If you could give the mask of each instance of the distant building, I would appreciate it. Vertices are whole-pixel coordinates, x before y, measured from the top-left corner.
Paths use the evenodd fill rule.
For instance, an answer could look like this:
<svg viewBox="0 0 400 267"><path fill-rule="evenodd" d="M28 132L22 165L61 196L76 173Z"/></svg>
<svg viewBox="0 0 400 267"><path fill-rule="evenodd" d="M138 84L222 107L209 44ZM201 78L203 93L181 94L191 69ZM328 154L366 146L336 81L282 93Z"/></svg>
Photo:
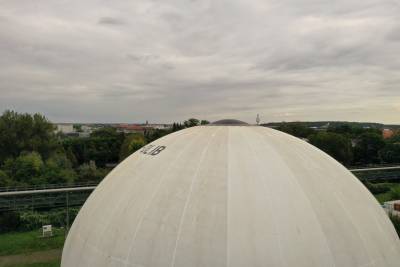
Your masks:
<svg viewBox="0 0 400 267"><path fill-rule="evenodd" d="M158 129L162 130L171 129L172 127L172 125L170 124L147 124L146 126L154 129Z"/></svg>
<svg viewBox="0 0 400 267"><path fill-rule="evenodd" d="M390 129L383 129L382 131L382 135L384 139L388 139L394 136L394 131Z"/></svg>
<svg viewBox="0 0 400 267"><path fill-rule="evenodd" d="M82 125L81 128L82 131L86 133L91 133L93 130L94 129L90 126L86 125Z"/></svg>
<svg viewBox="0 0 400 267"><path fill-rule="evenodd" d="M156 129L162 130L171 129L172 127L172 125L168 124L150 124L146 123L148 124L121 124L113 126L118 130L116 131L127 133L142 133L154 131Z"/></svg>
<svg viewBox="0 0 400 267"><path fill-rule="evenodd" d="M144 134L145 131L149 129L149 127L147 126L136 125L128 124L121 124L116 126L117 130L117 131L127 133L140 133Z"/></svg>
<svg viewBox="0 0 400 267"><path fill-rule="evenodd" d="M56 132L60 132L66 134L70 134L75 132L73 125L74 124L64 123L58 123L60 124L56 124Z"/></svg>
<svg viewBox="0 0 400 267"><path fill-rule="evenodd" d="M79 132L78 135L78 137L82 137L82 138L86 137L90 137L90 132Z"/></svg>

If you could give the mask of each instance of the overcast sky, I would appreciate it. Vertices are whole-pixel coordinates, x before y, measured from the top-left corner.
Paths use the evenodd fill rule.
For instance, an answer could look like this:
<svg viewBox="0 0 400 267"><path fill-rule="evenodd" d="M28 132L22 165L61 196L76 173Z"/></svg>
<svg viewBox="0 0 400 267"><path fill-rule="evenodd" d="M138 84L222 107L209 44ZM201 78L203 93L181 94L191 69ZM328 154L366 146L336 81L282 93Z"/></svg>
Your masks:
<svg viewBox="0 0 400 267"><path fill-rule="evenodd" d="M235 118L254 123L258 112L262 121L323 120L344 120L400 123L400 1L384 0L211 0L173 1L163 0L105 1L39 0L0 0L0 110L11 109L21 112L41 112L54 122L170 122L193 117L215 120L223 118Z"/></svg>

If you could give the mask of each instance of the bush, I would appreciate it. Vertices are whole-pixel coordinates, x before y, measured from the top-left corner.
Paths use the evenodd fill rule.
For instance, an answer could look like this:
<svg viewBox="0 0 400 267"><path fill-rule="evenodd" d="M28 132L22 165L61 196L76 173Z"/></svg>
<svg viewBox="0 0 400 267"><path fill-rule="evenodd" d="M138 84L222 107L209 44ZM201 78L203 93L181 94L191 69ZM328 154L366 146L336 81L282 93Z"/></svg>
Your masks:
<svg viewBox="0 0 400 267"><path fill-rule="evenodd" d="M377 164L381 163L380 154L379 156L379 151L385 147L385 143L381 134L376 133L372 132L368 132L362 134L358 136L356 144L354 148L354 164Z"/></svg>
<svg viewBox="0 0 400 267"><path fill-rule="evenodd" d="M4 170L8 176L13 178L14 182L15 182L21 185L32 185L37 183L38 176L40 177L43 167L43 163L42 158L40 154L36 152L24 152L15 159L10 158L5 161L4 166Z"/></svg>
<svg viewBox="0 0 400 267"><path fill-rule="evenodd" d="M53 125L43 116L38 114L31 115L25 113L23 114L12 111L5 111L0 117L0 164L4 162L7 158L16 158L24 151L32 152L36 151L45 159L56 150L60 147L55 138Z"/></svg>
<svg viewBox="0 0 400 267"><path fill-rule="evenodd" d="M78 180L76 180L80 183L86 183L99 182L108 174L108 170L107 169L97 168L94 162L90 162L89 164L83 164L79 167L78 172Z"/></svg>
<svg viewBox="0 0 400 267"><path fill-rule="evenodd" d="M309 139L310 143L315 146L322 150L343 164L347 165L351 164L353 156L352 152L352 148L350 139L345 136L338 134L330 132L319 132L310 136Z"/></svg>
<svg viewBox="0 0 400 267"><path fill-rule="evenodd" d="M281 131L300 138L306 138L315 133L315 131L307 126L306 124L299 122L295 122L293 123L284 123L279 126L278 129L279 130Z"/></svg>
<svg viewBox="0 0 400 267"><path fill-rule="evenodd" d="M391 195L391 199L395 200L400 199L400 188L391 188L390 193Z"/></svg>
<svg viewBox="0 0 400 267"><path fill-rule="evenodd" d="M120 161L124 160L127 157L144 146L145 144L146 146L146 141L143 135L137 134L132 134L128 136L127 136L124 141L121 147L120 152Z"/></svg>
<svg viewBox="0 0 400 267"><path fill-rule="evenodd" d="M36 211L9 212L7 212L0 214L0 233L8 232L13 231L27 231L40 229L44 225L50 224L56 227L66 227L66 209L66 208L49 211L40 212ZM70 208L69 210L70 226L80 210L77 208Z"/></svg>
<svg viewBox="0 0 400 267"><path fill-rule="evenodd" d="M6 172L5 172L1 170L0 171L0 187L9 187L13 185L13 182L9 177Z"/></svg>
<svg viewBox="0 0 400 267"><path fill-rule="evenodd" d="M20 214L21 226L21 230L32 230L37 229L43 226L44 225L50 224L50 221L46 215L38 213L39 212L33 211L29 211L27 212L21 212Z"/></svg>
<svg viewBox="0 0 400 267"><path fill-rule="evenodd" d="M380 156L383 161L383 162L388 163L392 163L390 164L396 163L400 163L400 144L398 143L393 143L395 144L389 143L388 142L384 148L379 151Z"/></svg>
<svg viewBox="0 0 400 267"><path fill-rule="evenodd" d="M45 162L42 173L43 173L41 177L48 183L52 184L69 183L73 183L77 178L76 172L72 169L72 165L68 158L67 158L65 154L55 154Z"/></svg>
<svg viewBox="0 0 400 267"><path fill-rule="evenodd" d="M375 195L378 194L386 193L386 192L390 191L390 187L389 185L384 183L382 184L374 184L370 182L365 182L365 185L370 192Z"/></svg>
<svg viewBox="0 0 400 267"><path fill-rule="evenodd" d="M21 225L21 221L18 213L14 212L2 212L4 213L0 213L0 233L8 232L17 230L20 226Z"/></svg>

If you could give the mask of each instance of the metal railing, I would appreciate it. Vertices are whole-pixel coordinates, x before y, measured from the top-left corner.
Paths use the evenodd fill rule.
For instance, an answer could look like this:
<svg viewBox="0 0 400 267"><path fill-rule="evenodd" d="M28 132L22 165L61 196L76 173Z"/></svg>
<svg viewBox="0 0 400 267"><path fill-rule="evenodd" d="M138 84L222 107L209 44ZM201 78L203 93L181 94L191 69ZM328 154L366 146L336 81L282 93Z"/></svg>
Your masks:
<svg viewBox="0 0 400 267"><path fill-rule="evenodd" d="M4 187L0 187L0 211L12 210L29 209L44 208L65 207L66 205L75 206L83 205L90 193L97 187L98 183L92 182L85 183L63 184L48 184L32 186ZM360 179L369 180L400 180L400 166L378 166L374 167L358 168L348 169L352 172Z"/></svg>
<svg viewBox="0 0 400 267"><path fill-rule="evenodd" d="M350 171L360 179L362 180L377 181L396 181L400 180L400 166L373 166L375 167L370 167L360 168L350 169Z"/></svg>
<svg viewBox="0 0 400 267"><path fill-rule="evenodd" d="M383 167L367 167L353 168L349 169L349 171L354 172L360 172L377 171L381 171L396 170L400 170L400 166L387 166Z"/></svg>
<svg viewBox="0 0 400 267"><path fill-rule="evenodd" d="M63 186L53 187L55 186L47 187L33 187L29 190L12 190L0 192L0 211L8 211L30 209L50 209L59 207L76 206L82 206L91 193L96 187L96 185L91 186L87 186L87 184L80 184L79 186L71 187ZM24 187L22 188L26 189L28 188Z"/></svg>
<svg viewBox="0 0 400 267"><path fill-rule="evenodd" d="M99 184L96 182L88 182L84 183L80 183L62 184L48 184L23 186L9 187L0 187L0 192L6 192L25 191L44 190L53 189L72 188L87 187L91 187L96 186Z"/></svg>

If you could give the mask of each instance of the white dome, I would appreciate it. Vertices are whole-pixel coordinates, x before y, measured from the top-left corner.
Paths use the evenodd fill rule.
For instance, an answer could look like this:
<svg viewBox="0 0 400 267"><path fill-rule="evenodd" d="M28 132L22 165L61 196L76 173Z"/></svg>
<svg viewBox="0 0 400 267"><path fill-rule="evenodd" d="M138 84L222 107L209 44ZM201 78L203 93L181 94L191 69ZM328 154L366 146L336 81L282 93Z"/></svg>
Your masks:
<svg viewBox="0 0 400 267"><path fill-rule="evenodd" d="M326 154L301 140L268 128L253 126L200 126L176 132L157 140L131 156L112 171L91 195L81 210L72 227L65 244L61 267L81 267L85 266L104 267L128 266L141 267L188 267L195 266L217 267L277 266L315 267L328 266L346 267L369 266L384 267L389 266L398 267L400 263L400 241L390 221L378 203L362 184L346 169Z"/></svg>

